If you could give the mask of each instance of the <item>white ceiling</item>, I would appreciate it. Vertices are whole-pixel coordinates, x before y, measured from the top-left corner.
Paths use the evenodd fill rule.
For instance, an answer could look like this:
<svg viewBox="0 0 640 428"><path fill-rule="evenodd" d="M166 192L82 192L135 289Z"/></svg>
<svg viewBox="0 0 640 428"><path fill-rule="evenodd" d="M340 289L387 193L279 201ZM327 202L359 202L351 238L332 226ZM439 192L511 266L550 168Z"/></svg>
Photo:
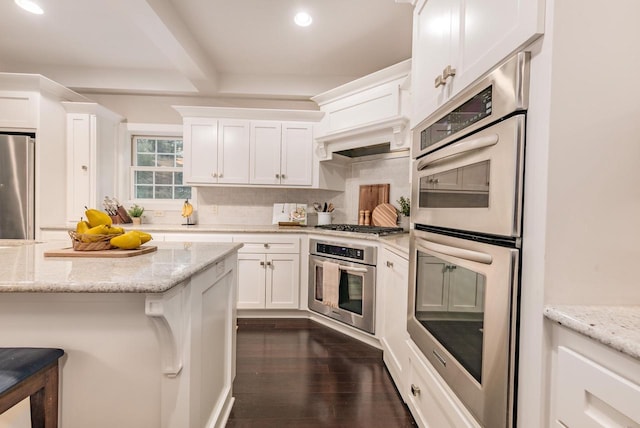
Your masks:
<svg viewBox="0 0 640 428"><path fill-rule="evenodd" d="M45 15L32 15L17 7L12 0L0 0L0 71L42 74L70 88L87 93L128 93L304 99L409 58L411 54L412 6L402 0L36 0L45 11ZM293 15L300 10L308 11L315 19L310 27L302 28L293 24Z"/></svg>

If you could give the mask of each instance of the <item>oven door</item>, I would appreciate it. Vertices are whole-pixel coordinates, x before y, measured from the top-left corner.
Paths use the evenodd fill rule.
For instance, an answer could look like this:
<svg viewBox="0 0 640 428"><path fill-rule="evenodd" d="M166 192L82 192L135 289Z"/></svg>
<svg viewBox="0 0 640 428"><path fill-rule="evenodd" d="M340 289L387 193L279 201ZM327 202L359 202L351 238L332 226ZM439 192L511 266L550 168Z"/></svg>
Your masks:
<svg viewBox="0 0 640 428"><path fill-rule="evenodd" d="M414 231L411 241L410 256L411 282L409 297L407 328L411 338L437 371L484 427L510 427L513 420L515 357L515 332L517 309L518 250L421 231Z"/></svg>
<svg viewBox="0 0 640 428"><path fill-rule="evenodd" d="M413 167L413 183L412 200L416 202L412 208L412 223L508 237L519 237L522 204L525 115L517 115L415 160Z"/></svg>
<svg viewBox="0 0 640 428"><path fill-rule="evenodd" d="M310 255L309 260L309 292L308 301L309 309L365 331L374 334L375 320L374 310L375 294L375 266L353 263L314 255ZM337 309L323 304L323 261L330 261L338 264L340 269L339 292L339 300Z"/></svg>

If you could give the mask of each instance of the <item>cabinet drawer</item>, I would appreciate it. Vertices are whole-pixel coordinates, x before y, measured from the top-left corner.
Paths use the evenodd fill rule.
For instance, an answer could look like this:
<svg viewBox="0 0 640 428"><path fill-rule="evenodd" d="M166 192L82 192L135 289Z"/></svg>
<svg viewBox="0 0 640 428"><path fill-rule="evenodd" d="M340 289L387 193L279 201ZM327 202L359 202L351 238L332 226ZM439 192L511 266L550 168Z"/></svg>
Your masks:
<svg viewBox="0 0 640 428"><path fill-rule="evenodd" d="M586 357L561 345L558 349L557 360L556 394L557 400L557 421L568 427L640 427L640 385L627 379Z"/></svg>
<svg viewBox="0 0 640 428"><path fill-rule="evenodd" d="M266 254L273 253L288 254L286 253L299 254L300 250L300 237L293 237L250 235L233 236L233 242L240 242L245 245L239 250L239 253L264 253Z"/></svg>
<svg viewBox="0 0 640 428"><path fill-rule="evenodd" d="M436 428L443 427L480 427L470 414L427 361L419 352L411 340L409 340L409 363L405 386L405 395L410 409L419 426Z"/></svg>

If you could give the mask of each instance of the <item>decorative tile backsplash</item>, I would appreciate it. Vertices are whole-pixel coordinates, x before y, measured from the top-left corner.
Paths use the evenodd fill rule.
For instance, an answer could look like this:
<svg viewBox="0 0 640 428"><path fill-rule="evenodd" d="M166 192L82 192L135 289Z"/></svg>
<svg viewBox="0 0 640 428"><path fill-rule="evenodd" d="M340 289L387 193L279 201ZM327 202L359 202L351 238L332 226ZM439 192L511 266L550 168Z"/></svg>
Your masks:
<svg viewBox="0 0 640 428"><path fill-rule="evenodd" d="M272 224L273 203L306 203L311 211L314 202L333 203L335 208L332 219L332 223L357 223L359 188L360 184L390 184L390 203L399 208L396 201L401 196L410 196L410 157L356 162L352 164L350 173L346 180L344 192L312 189L296 189L228 187L201 187L197 189L197 224L226 224L253 225ZM164 217L148 217L143 220L147 223L164 224L180 224L183 220L179 211L166 211Z"/></svg>

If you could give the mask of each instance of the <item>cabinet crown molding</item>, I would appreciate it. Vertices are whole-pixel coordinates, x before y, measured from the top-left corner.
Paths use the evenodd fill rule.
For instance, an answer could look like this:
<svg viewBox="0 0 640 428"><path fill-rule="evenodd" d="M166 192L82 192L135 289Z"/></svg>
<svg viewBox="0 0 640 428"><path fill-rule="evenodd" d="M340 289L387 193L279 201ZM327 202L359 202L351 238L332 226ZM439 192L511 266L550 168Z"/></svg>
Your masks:
<svg viewBox="0 0 640 428"><path fill-rule="evenodd" d="M210 107L204 106L178 106L174 105L173 107L183 118L188 117L220 118L227 119L269 120L286 121L294 121L317 122L321 120L325 113L320 111L312 110L272 109L246 108Z"/></svg>

